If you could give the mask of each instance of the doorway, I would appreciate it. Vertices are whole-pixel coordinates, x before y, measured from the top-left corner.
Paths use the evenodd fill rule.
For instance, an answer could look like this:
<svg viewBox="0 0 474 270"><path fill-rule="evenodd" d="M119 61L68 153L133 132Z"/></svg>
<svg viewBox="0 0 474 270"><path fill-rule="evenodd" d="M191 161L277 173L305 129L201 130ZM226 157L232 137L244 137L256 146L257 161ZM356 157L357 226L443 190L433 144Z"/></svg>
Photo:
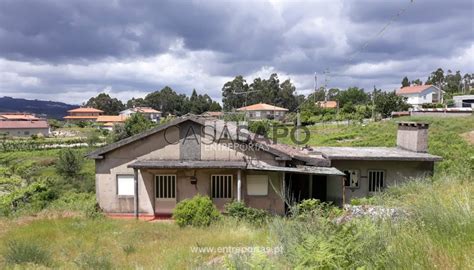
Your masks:
<svg viewBox="0 0 474 270"><path fill-rule="evenodd" d="M327 199L327 175L320 175L302 174L292 173L290 174L286 174L285 179L285 185L286 195L291 203L298 203L306 199L317 199L324 203Z"/></svg>

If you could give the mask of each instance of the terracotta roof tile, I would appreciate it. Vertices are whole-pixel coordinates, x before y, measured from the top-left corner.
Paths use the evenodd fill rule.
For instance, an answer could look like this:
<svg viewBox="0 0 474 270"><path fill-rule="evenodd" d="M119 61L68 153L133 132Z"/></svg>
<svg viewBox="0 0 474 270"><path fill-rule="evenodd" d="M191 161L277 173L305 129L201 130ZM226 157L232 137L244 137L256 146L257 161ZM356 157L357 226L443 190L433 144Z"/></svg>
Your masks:
<svg viewBox="0 0 474 270"><path fill-rule="evenodd" d="M101 110L89 107L79 107L81 108L71 109L73 110L68 110L69 114L70 112L77 113L89 113L94 112L99 113L103 113L103 111Z"/></svg>
<svg viewBox="0 0 474 270"><path fill-rule="evenodd" d="M65 116L64 119L87 119L92 120L97 119L98 116Z"/></svg>
<svg viewBox="0 0 474 270"><path fill-rule="evenodd" d="M433 86L434 85L417 85L415 86L410 86L401 88L395 92L399 95L404 94L413 94L420 93L429 88Z"/></svg>
<svg viewBox="0 0 474 270"><path fill-rule="evenodd" d="M288 111L288 109L280 107L273 105L262 103L257 103L259 104L254 104L249 106L238 108L237 111L258 111L262 110L275 111Z"/></svg>
<svg viewBox="0 0 474 270"><path fill-rule="evenodd" d="M42 120L36 121L18 121L7 120L3 121L0 121L0 129L8 129L27 128L48 128L49 126L47 122L47 121Z"/></svg>
<svg viewBox="0 0 474 270"><path fill-rule="evenodd" d="M5 114L0 114L0 119L15 120L39 120L39 118L35 117L36 116L30 114L16 113L3 113Z"/></svg>
<svg viewBox="0 0 474 270"><path fill-rule="evenodd" d="M96 121L99 122L106 122L104 123L111 122L125 122L126 118L126 116L122 115L101 115L97 117Z"/></svg>

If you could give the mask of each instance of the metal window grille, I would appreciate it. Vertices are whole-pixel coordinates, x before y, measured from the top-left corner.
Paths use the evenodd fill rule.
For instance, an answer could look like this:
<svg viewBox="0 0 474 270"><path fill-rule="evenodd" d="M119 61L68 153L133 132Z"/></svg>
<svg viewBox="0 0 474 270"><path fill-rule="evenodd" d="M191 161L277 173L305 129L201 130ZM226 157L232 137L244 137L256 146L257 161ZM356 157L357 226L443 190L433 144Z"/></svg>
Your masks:
<svg viewBox="0 0 474 270"><path fill-rule="evenodd" d="M156 189L156 198L169 199L177 198L176 197L176 175L156 175L156 179L155 177L156 183L155 187Z"/></svg>
<svg viewBox="0 0 474 270"><path fill-rule="evenodd" d="M212 175L211 180L211 192L212 198L232 198L232 184L233 176L231 175Z"/></svg>
<svg viewBox="0 0 474 270"><path fill-rule="evenodd" d="M383 190L384 186L385 175L384 171L383 171L372 170L368 172L369 176L369 192L378 192Z"/></svg>

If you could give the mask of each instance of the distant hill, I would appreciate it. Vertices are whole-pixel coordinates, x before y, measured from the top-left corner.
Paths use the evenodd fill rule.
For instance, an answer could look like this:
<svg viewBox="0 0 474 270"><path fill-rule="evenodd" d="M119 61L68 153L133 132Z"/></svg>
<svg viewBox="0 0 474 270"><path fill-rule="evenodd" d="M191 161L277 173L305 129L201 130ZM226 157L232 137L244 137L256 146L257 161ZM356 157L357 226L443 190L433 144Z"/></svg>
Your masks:
<svg viewBox="0 0 474 270"><path fill-rule="evenodd" d="M23 99L8 97L0 97L0 112L24 112L33 113L45 117L51 118L60 119L66 115L68 110L78 107L78 105L73 105L60 102L37 100L31 100Z"/></svg>

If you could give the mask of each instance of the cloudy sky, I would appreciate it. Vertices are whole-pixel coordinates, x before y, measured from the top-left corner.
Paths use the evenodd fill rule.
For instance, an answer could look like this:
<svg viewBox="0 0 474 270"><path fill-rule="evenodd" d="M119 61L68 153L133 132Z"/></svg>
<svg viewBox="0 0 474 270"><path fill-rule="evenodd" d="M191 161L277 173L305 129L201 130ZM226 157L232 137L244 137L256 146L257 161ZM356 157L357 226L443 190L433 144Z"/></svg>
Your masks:
<svg viewBox="0 0 474 270"><path fill-rule="evenodd" d="M474 72L474 9L472 0L390 0L386 1L370 0L346 1L336 0L316 1L288 0L250 1L224 0L188 1L82 0L74 1L52 0L33 1L13 0L0 0L0 96L8 96L61 101L78 104L99 93L104 91L125 101L132 97L142 97L167 85L179 92L188 94L195 88L220 101L221 86L236 75L244 75L248 82L257 76L267 77L274 72L278 73L281 80L289 78L294 82L299 93L307 94L313 87L313 79L315 71L321 83L326 77L328 87L360 86L370 90L374 86L388 90L398 87L403 76L425 79L429 73L439 67L466 72Z"/></svg>

